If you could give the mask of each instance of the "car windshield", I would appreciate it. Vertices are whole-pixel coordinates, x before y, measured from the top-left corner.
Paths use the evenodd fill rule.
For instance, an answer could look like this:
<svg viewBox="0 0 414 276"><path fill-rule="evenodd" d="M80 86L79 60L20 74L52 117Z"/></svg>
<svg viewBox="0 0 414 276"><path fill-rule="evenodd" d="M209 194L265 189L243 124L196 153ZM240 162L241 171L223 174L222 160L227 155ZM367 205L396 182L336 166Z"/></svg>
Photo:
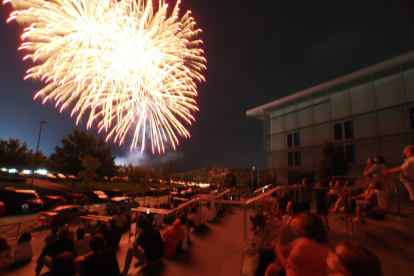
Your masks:
<svg viewBox="0 0 414 276"><path fill-rule="evenodd" d="M28 200L37 199L39 198L37 194L38 193L17 193L18 197L22 200Z"/></svg>
<svg viewBox="0 0 414 276"><path fill-rule="evenodd" d="M123 201L115 200L111 200L110 202L113 204L119 204Z"/></svg>

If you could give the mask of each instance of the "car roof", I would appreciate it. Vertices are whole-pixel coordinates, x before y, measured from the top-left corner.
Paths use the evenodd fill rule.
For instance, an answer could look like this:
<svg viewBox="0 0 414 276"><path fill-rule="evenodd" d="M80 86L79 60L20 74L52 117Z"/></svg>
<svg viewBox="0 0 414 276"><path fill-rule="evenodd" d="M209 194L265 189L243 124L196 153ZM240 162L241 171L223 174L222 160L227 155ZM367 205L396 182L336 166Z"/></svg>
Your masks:
<svg viewBox="0 0 414 276"><path fill-rule="evenodd" d="M50 209L56 211L60 211L66 209L73 208L77 207L75 208L83 208L82 206L78 205L63 205Z"/></svg>
<svg viewBox="0 0 414 276"><path fill-rule="evenodd" d="M63 197L61 196L51 195L48 195L44 196L44 198L59 199L63 199Z"/></svg>
<svg viewBox="0 0 414 276"><path fill-rule="evenodd" d="M127 199L131 199L131 197L115 197L110 199L112 200L110 201L121 201Z"/></svg>

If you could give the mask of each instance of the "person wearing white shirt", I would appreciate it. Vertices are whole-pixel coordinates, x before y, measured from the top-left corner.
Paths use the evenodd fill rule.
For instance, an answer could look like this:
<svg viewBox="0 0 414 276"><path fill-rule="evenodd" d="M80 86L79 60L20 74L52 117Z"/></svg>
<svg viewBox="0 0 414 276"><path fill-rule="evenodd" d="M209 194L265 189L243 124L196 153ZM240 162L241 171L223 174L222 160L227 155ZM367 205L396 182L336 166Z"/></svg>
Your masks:
<svg viewBox="0 0 414 276"><path fill-rule="evenodd" d="M14 258L15 262L25 262L30 260L33 256L33 251L32 236L30 232L24 232L20 237L15 247L15 254Z"/></svg>

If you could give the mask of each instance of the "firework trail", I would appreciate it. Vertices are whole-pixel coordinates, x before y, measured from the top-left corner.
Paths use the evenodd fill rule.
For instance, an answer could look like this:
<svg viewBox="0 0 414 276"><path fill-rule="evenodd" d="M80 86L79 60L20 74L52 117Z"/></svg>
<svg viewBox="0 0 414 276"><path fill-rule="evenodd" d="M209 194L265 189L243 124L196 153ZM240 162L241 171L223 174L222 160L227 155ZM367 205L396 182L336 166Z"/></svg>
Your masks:
<svg viewBox="0 0 414 276"><path fill-rule="evenodd" d="M107 139L113 139L121 145L130 131L134 133L130 149L135 149L141 142L141 153L145 148L146 133L151 139L152 152L165 152L164 143L169 142L175 149L178 144L178 136L191 137L182 122L190 124L195 120L191 113L198 110L194 98L197 94L195 80L204 81L201 71L205 69L203 51L198 46L203 42L197 38L201 30L197 29L189 11L179 20L179 0L175 5L171 15L167 15L167 5L161 0L156 7L148 0L121 1L107 0L4 0L3 5L10 2L14 10L6 22L15 20L23 26L22 43L19 49L29 52L23 59L31 59L35 64L27 73L25 79L32 79L44 81L45 85L34 98L43 97L43 104L50 99L61 110L72 107L71 116L77 115L76 124L84 116L88 117L87 127L97 124L99 131L107 131Z"/></svg>

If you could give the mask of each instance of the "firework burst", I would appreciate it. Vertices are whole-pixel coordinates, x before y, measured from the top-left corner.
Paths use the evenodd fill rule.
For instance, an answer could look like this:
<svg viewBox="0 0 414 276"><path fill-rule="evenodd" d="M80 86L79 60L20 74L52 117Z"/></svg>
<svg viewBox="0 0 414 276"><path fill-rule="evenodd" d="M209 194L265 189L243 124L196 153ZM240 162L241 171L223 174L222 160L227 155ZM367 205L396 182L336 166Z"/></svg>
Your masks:
<svg viewBox="0 0 414 276"><path fill-rule="evenodd" d="M179 0L168 17L167 6L163 0L159 1L158 6L154 6L150 0L55 0L51 1L35 0L5 0L3 4L10 2L14 10L7 21L16 20L24 27L20 49L29 52L23 59L31 59L36 65L28 70L25 79L33 79L43 81L46 85L34 96L43 98L43 103L49 100L53 101L58 109L72 108L71 116L77 116L76 123L84 116L88 117L87 124L88 129L96 122L99 131L107 131L107 140L112 138L121 145L129 132L133 132L131 150L141 143L141 153L145 148L145 136L150 136L152 152L165 152L164 144L168 142L175 148L178 143L178 136L191 137L182 122L190 124L195 120L191 113L198 110L194 98L197 94L195 80L204 81L201 71L205 68L205 60L202 56L203 52L199 47L201 40L197 39L200 29L195 29L195 23L189 11L179 20Z"/></svg>

